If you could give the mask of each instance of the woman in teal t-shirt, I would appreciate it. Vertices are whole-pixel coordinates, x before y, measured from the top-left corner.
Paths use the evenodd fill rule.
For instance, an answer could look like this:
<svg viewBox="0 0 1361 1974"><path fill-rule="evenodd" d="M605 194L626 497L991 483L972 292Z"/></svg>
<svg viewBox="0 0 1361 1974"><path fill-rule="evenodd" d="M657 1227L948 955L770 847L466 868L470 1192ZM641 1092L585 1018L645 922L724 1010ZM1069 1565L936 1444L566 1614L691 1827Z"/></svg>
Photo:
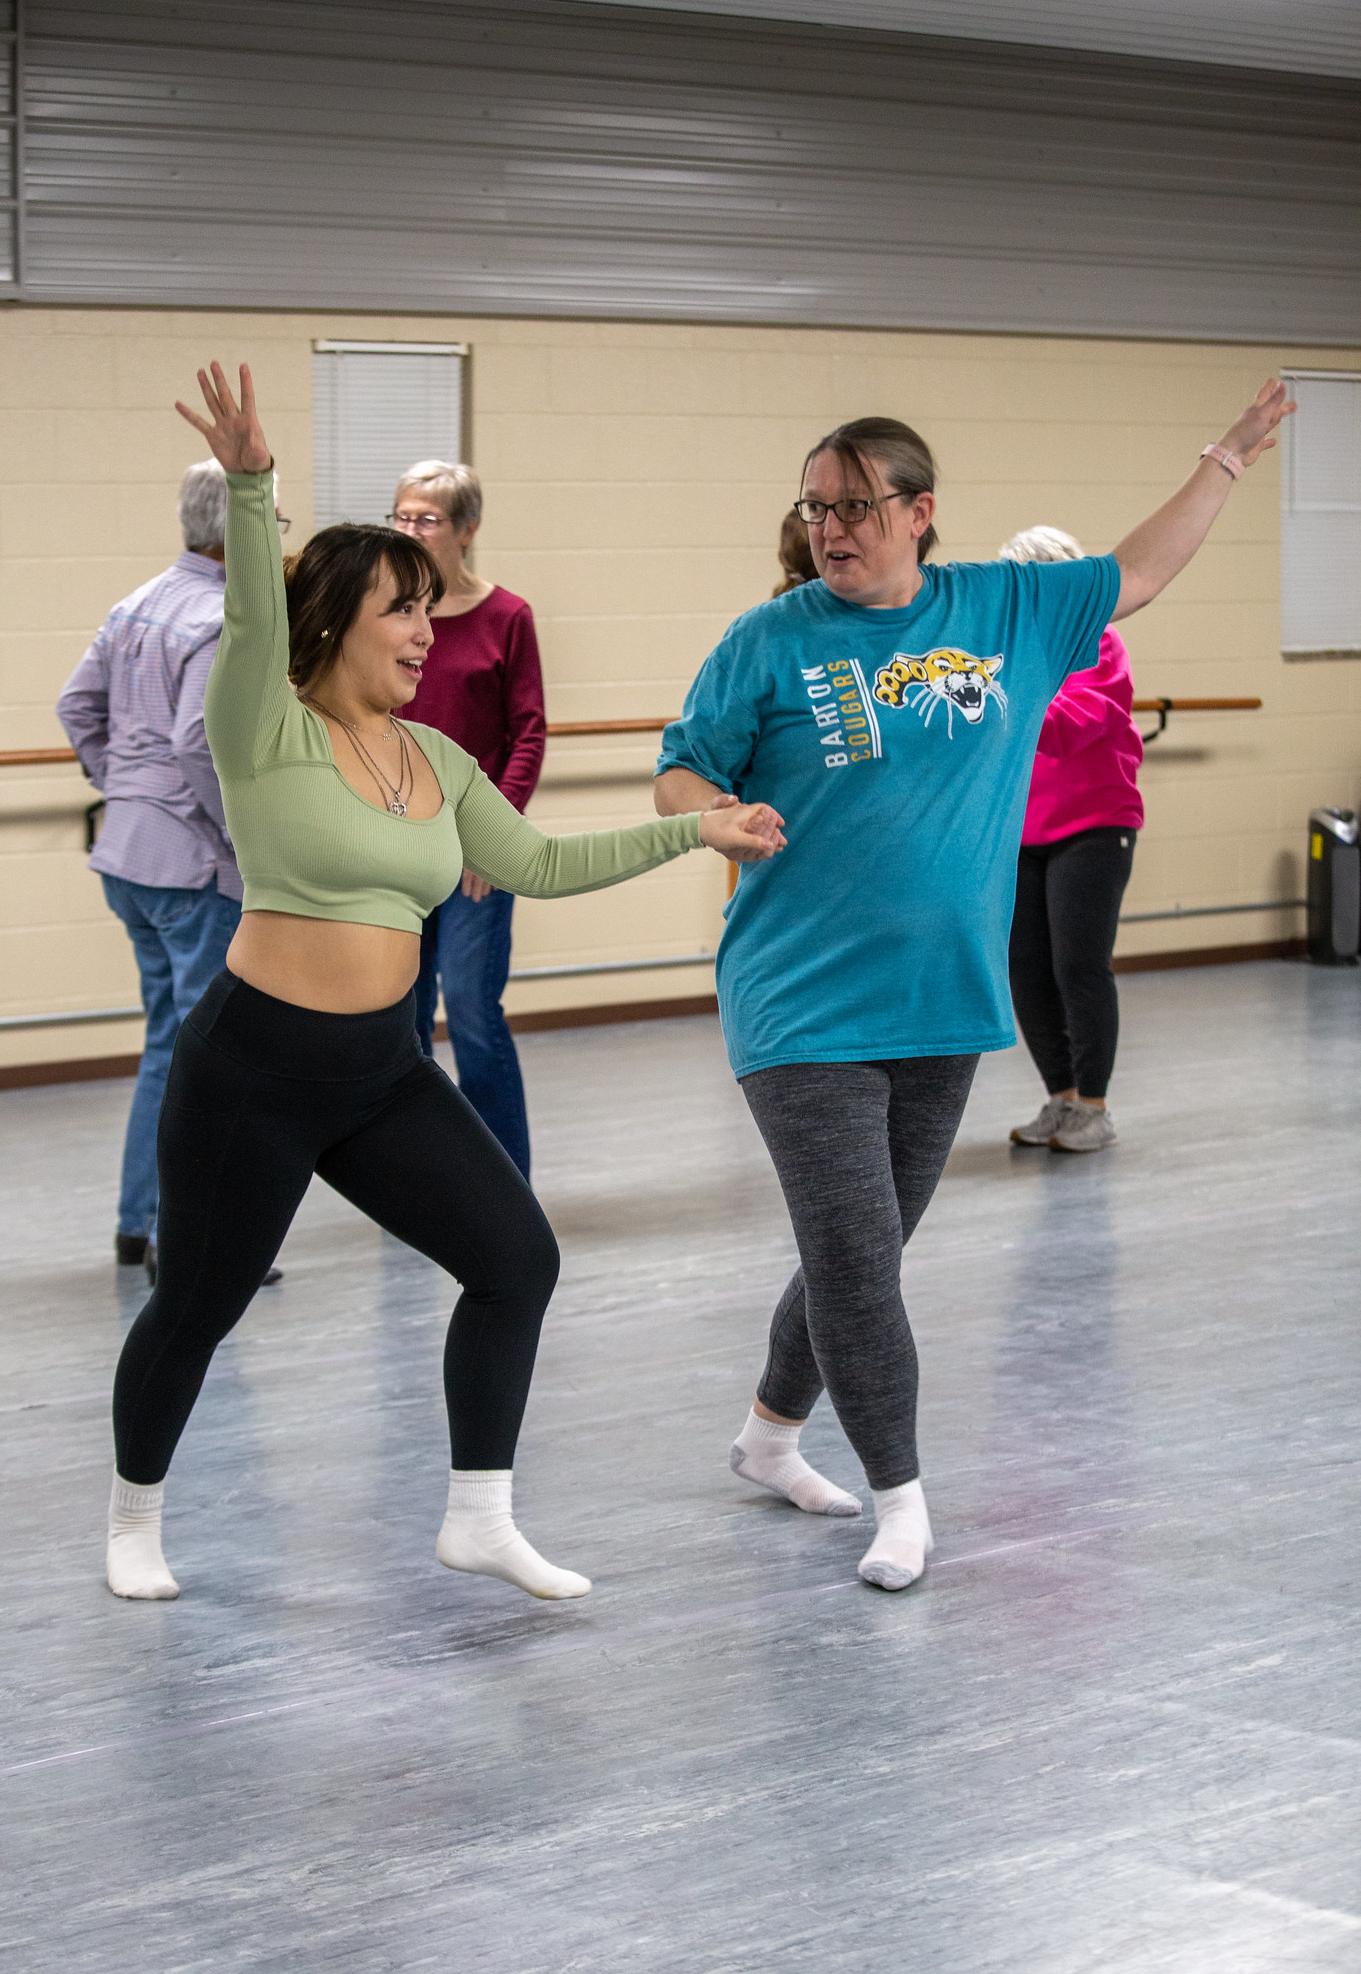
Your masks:
<svg viewBox="0 0 1361 1974"><path fill-rule="evenodd" d="M1063 562L932 565L935 464L923 439L899 421L872 417L837 428L808 453L799 503L819 578L739 617L699 671L680 719L665 730L656 800L663 815L776 798L791 827L783 856L742 870L718 956L718 998L731 1062L781 1179L802 1263L777 1305L756 1402L730 1457L735 1471L812 1512L856 1515L861 1503L814 1472L798 1453L798 1432L824 1387L864 1468L876 1507L877 1537L859 1566L864 1581L897 1590L919 1577L932 1545L916 1450L917 1357L900 1289L901 1252L931 1198L957 1130L979 1054L1014 1043L1006 964L1018 848L1037 739L1047 706L1070 673L1095 664L1102 629L1153 599L1197 551L1238 476L1268 447L1289 405L1284 385L1271 379L1178 491L1109 555Z"/></svg>

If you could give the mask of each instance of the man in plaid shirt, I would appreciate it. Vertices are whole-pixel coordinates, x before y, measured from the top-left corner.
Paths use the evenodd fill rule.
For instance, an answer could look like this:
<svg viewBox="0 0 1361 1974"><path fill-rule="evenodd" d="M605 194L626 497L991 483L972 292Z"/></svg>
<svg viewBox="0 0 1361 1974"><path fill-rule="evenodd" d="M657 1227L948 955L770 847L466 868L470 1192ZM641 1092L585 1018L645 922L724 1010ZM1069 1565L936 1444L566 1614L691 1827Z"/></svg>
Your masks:
<svg viewBox="0 0 1361 1974"><path fill-rule="evenodd" d="M157 1194L156 1127L178 1024L223 965L239 917L242 888L203 724L204 690L223 625L226 478L215 460L189 467L180 485L178 508L185 549L170 568L115 605L63 690L56 710L87 777L105 798L104 820L89 866L100 875L107 902L128 931L138 966L147 1031L124 1144L116 1236L118 1261L145 1264L154 1283Z"/></svg>

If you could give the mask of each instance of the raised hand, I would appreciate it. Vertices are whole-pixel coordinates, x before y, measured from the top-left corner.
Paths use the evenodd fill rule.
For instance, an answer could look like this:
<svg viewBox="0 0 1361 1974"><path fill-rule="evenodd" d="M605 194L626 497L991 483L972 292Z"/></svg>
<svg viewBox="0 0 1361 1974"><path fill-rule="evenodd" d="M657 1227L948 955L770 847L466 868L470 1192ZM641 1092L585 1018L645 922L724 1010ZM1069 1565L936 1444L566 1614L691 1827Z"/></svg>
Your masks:
<svg viewBox="0 0 1361 1974"><path fill-rule="evenodd" d="M267 471L273 460L257 416L253 385L249 365L240 365L240 405L233 397L222 366L214 360L208 372L200 368L196 376L212 422L207 421L179 400L174 407L206 440L214 456L228 473L253 473Z"/></svg>
<svg viewBox="0 0 1361 1974"><path fill-rule="evenodd" d="M1263 452L1276 446L1278 442L1274 434L1284 418L1296 411L1296 403L1288 398L1288 386L1278 378L1267 378L1252 403L1231 426L1222 443L1237 455L1245 466L1251 466Z"/></svg>
<svg viewBox="0 0 1361 1974"><path fill-rule="evenodd" d="M786 846L782 817L768 804L740 804L734 797L726 796L718 799L700 818L701 842L738 864L767 860Z"/></svg>

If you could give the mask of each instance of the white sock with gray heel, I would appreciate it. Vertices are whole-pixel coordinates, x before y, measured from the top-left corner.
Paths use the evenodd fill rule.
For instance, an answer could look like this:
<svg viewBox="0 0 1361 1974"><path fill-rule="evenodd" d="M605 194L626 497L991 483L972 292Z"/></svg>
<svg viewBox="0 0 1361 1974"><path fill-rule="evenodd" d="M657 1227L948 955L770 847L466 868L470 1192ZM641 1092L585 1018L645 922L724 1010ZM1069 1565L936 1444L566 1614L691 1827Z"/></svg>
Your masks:
<svg viewBox="0 0 1361 1974"><path fill-rule="evenodd" d="M887 1590L903 1590L921 1576L934 1543L920 1479L889 1489L872 1491L878 1530L874 1541L857 1568L862 1581Z"/></svg>
<svg viewBox="0 0 1361 1974"><path fill-rule="evenodd" d="M785 1498L807 1513L849 1518L862 1514L861 1501L817 1472L801 1455L797 1446L802 1426L765 1420L751 1410L744 1428L730 1450L729 1465L738 1476Z"/></svg>

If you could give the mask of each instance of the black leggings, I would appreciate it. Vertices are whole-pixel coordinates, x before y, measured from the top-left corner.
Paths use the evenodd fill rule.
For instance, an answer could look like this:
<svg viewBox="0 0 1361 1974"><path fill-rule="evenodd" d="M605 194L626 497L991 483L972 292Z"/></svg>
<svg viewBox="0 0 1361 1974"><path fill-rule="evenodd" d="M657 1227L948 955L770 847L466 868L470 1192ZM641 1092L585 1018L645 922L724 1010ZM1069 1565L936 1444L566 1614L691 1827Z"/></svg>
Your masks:
<svg viewBox="0 0 1361 1974"><path fill-rule="evenodd" d="M1023 847L1019 855L1016 901L1010 944L1010 980L1016 1018L1049 1094L1075 1088L1080 1096L1105 1099L1114 1064L1118 1037L1118 998L1111 963L1121 901L1130 876L1136 833L1131 828L1103 827L1078 833L1049 844Z"/></svg>
<svg viewBox="0 0 1361 1974"><path fill-rule="evenodd" d="M464 1286L449 1327L443 1360L453 1467L510 1469L532 1375L542 1318L557 1278L558 1250L546 1218L519 1172L445 1073L419 1051L412 995L389 1009L355 1015L324 1013L278 1001L226 972L217 977L179 1030L157 1136L161 1195L156 1289L129 1332L114 1379L114 1427L118 1474L146 1486L163 1479L217 1346L237 1323L271 1264L314 1172L383 1227L453 1274Z"/></svg>

